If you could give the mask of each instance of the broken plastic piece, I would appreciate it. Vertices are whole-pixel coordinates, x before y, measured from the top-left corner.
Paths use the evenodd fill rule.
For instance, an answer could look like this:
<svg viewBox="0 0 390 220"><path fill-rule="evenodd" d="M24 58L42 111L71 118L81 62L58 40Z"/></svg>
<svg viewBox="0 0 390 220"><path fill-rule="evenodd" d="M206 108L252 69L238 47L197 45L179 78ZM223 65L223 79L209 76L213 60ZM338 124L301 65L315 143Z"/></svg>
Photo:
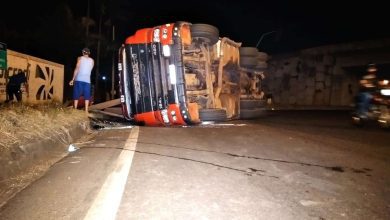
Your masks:
<svg viewBox="0 0 390 220"><path fill-rule="evenodd" d="M73 152L78 150L79 148L72 144L70 144L68 148L68 152Z"/></svg>

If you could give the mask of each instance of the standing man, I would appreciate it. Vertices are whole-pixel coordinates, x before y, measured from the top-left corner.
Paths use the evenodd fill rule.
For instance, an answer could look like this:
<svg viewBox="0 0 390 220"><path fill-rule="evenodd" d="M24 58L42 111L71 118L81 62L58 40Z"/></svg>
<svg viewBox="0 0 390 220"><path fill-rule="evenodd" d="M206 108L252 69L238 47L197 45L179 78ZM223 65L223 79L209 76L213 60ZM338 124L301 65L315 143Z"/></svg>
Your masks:
<svg viewBox="0 0 390 220"><path fill-rule="evenodd" d="M73 92L74 108L77 109L78 103L79 98L83 95L84 96L85 104L85 109L86 113L88 113L89 101L91 97L91 72L94 66L94 61L93 59L89 57L90 53L90 51L87 47L82 50L82 56L78 57L72 80L69 83L70 86L74 86L73 88Z"/></svg>
<svg viewBox="0 0 390 220"><path fill-rule="evenodd" d="M15 96L18 102L21 102L22 100L22 96L21 85L24 84L26 89L27 96L27 98L29 93L27 79L23 71L21 70L19 70L17 74L12 75L9 79L9 81L6 87L7 97L8 95L6 102L12 102Z"/></svg>

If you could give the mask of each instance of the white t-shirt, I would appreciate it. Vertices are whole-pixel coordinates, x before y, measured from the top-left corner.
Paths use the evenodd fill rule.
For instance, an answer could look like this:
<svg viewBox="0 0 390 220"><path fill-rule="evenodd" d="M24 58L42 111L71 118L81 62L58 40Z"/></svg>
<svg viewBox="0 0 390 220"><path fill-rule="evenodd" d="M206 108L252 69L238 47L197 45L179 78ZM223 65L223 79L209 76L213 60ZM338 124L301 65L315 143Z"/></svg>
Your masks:
<svg viewBox="0 0 390 220"><path fill-rule="evenodd" d="M75 81L80 81L90 83L91 81L90 77L94 62L92 58L88 57L82 56L81 55L80 60L79 68Z"/></svg>

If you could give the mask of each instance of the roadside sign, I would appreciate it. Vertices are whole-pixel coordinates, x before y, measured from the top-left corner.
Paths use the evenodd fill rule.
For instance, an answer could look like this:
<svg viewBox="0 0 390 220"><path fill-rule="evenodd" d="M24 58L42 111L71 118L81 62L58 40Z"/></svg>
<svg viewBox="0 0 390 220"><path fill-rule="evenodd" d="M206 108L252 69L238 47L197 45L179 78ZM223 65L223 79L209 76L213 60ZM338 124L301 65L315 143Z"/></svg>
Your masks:
<svg viewBox="0 0 390 220"><path fill-rule="evenodd" d="M7 67L7 45L3 43L0 42L0 69L6 69Z"/></svg>

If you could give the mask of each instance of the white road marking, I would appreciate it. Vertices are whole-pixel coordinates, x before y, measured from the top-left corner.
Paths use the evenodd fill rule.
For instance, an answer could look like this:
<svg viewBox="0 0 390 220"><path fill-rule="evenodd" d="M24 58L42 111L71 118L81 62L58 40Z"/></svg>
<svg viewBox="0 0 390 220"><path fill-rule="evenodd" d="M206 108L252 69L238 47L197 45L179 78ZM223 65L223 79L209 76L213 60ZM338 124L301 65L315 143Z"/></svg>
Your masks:
<svg viewBox="0 0 390 220"><path fill-rule="evenodd" d="M118 158L116 166L112 173L108 176L98 195L94 201L87 214L84 219L87 220L99 220L97 219L108 220L115 219L118 208L120 204L125 186L131 166L138 138L139 131L139 127L135 126L131 131L129 136L125 144L124 148Z"/></svg>

